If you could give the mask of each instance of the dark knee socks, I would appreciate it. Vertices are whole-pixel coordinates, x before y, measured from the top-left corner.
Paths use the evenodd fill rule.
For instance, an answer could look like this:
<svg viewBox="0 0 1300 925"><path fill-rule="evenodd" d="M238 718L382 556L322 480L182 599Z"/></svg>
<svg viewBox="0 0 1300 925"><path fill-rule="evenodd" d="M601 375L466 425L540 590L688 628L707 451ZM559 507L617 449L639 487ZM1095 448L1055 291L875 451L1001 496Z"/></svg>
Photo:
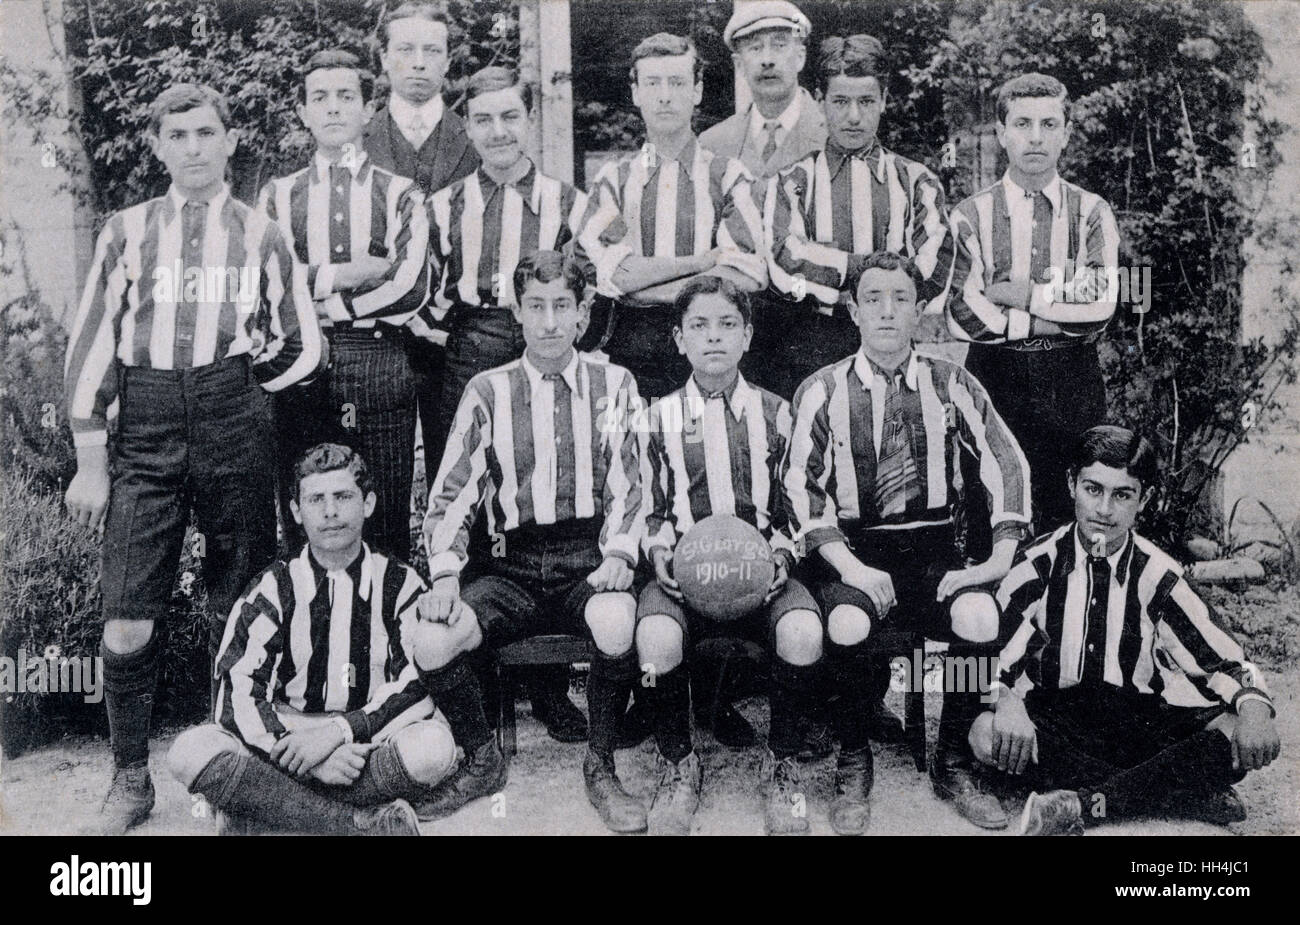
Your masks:
<svg viewBox="0 0 1300 925"><path fill-rule="evenodd" d="M420 669L419 674L434 703L446 716L456 742L469 757L492 736L484 710L482 693L478 678L464 654L459 654L443 668L430 671Z"/></svg>
<svg viewBox="0 0 1300 925"><path fill-rule="evenodd" d="M669 672L654 676L654 684L640 687L639 694L645 697L650 709L657 743L661 754L665 759L675 764L684 759L693 749L690 722L690 672L687 666L682 665Z"/></svg>
<svg viewBox="0 0 1300 925"><path fill-rule="evenodd" d="M987 675L980 670L982 658L992 658L995 654L989 646L953 643L948 647L946 664L954 666L951 670L945 668L944 689L936 747L936 765L974 765L974 758L969 746L969 733L972 725L987 706L982 700L983 692L978 689L978 681ZM949 686L962 688L962 690L948 690Z"/></svg>
<svg viewBox="0 0 1300 925"><path fill-rule="evenodd" d="M211 804L233 816L248 819L262 827L284 831L314 834L350 834L356 830L351 806L316 792L260 758L223 751L208 763L191 785L190 792L201 794Z"/></svg>
<svg viewBox="0 0 1300 925"><path fill-rule="evenodd" d="M598 651L593 658L588 683L589 749L602 758L612 761L617 732L617 724L626 706L629 693L639 672L634 649L621 656L610 656ZM649 692L647 688L639 688L638 697Z"/></svg>
<svg viewBox="0 0 1300 925"><path fill-rule="evenodd" d="M1203 730L1160 752L1140 765L1118 772L1102 782L1079 791L1085 824L1096 824L1108 818L1139 815L1158 806L1162 797L1175 790L1213 791L1225 788L1241 779L1243 773L1233 769L1231 741L1217 730Z"/></svg>
<svg viewBox="0 0 1300 925"><path fill-rule="evenodd" d="M814 710L820 672L817 664L806 666L795 666L775 656L772 661L769 692L771 712L769 747L777 760L797 754L802 746L802 732L799 721Z"/></svg>
<svg viewBox="0 0 1300 925"><path fill-rule="evenodd" d="M840 697L834 712L835 728L841 743L842 752L857 752L869 746L868 710L873 706L872 659L868 657L866 641L847 647L829 640L826 647L827 665L835 691ZM875 694L875 702L879 702L879 696Z"/></svg>
<svg viewBox="0 0 1300 925"><path fill-rule="evenodd" d="M148 736L158 672L159 630L155 625L154 633L144 648L126 655L114 652L101 642L100 652L103 659L105 702L109 720L111 744L115 766L121 768L146 764L148 757Z"/></svg>
<svg viewBox="0 0 1300 925"><path fill-rule="evenodd" d="M358 806L368 806L386 803L396 799L418 800L429 790L413 779L394 742L388 741L371 751L362 772L343 797L347 803Z"/></svg>

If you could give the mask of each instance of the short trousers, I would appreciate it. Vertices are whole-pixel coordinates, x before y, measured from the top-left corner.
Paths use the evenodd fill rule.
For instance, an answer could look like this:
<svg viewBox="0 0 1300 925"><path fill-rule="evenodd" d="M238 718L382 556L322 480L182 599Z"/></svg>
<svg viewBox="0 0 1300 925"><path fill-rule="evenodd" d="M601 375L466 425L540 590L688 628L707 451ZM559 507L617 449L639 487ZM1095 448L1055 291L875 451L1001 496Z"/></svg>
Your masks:
<svg viewBox="0 0 1300 925"><path fill-rule="evenodd" d="M709 618L687 605L677 602L667 595L655 580L650 579L640 591L637 606L637 622L651 615L664 615L676 622L683 632L685 650L693 643L703 639L722 637L738 637L761 644L770 652L774 651L776 626L782 617L794 610L807 610L818 613L816 602L806 586L791 578L772 601L733 621L720 621Z"/></svg>

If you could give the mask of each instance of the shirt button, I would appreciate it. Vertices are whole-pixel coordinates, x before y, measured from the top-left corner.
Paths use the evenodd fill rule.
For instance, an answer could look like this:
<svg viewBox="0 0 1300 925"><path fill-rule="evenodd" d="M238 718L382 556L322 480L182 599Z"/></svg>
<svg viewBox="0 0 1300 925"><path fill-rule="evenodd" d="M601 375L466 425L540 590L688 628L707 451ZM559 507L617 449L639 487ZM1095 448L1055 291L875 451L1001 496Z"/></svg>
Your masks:
<svg viewBox="0 0 1300 925"><path fill-rule="evenodd" d="M1088 647L1088 651L1090 652L1094 652L1095 650L1095 644L1089 644Z"/></svg>
<svg viewBox="0 0 1300 925"><path fill-rule="evenodd" d="M377 328L374 331L373 336L376 340L382 337L382 331Z"/></svg>
<svg viewBox="0 0 1300 925"><path fill-rule="evenodd" d="M342 222L344 218L343 212L339 212L335 214L335 221Z"/></svg>
<svg viewBox="0 0 1300 925"><path fill-rule="evenodd" d="M196 238L192 238L190 241L190 247L197 247L199 244L199 240Z"/></svg>
<svg viewBox="0 0 1300 925"><path fill-rule="evenodd" d="M335 246L335 252L340 253L342 253L344 249L343 245L340 244Z"/></svg>
<svg viewBox="0 0 1300 925"><path fill-rule="evenodd" d="M335 187L335 191L341 195L344 191L344 187L340 185Z"/></svg>

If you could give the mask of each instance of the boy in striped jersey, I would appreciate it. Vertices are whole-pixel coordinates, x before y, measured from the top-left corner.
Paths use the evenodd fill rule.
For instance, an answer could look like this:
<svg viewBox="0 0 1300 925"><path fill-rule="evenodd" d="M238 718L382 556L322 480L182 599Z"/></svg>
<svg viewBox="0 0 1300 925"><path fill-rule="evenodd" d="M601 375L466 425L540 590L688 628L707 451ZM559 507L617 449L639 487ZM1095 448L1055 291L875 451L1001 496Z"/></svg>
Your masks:
<svg viewBox="0 0 1300 925"><path fill-rule="evenodd" d="M346 446L325 443L309 449L295 464L290 510L308 538L301 552L272 564L248 589L230 613L216 668L220 686L212 724L190 729L176 738L167 760L176 778L219 810L219 821L240 827L331 834L419 834L411 804L446 775L455 760L455 742L420 681L410 654L422 581L413 569L362 542L363 525L377 505L365 460Z"/></svg>
<svg viewBox="0 0 1300 925"><path fill-rule="evenodd" d="M717 155L701 147L691 127L694 111L703 96L702 65L691 39L660 32L642 41L634 51L630 74L632 97L645 123L647 142L641 151L627 154L603 166L593 185L578 243L595 266L599 294L615 300L600 342L612 361L633 371L642 394L655 398L671 392L688 374L687 366L672 344L674 298L692 278L704 274L724 277L746 291L754 292L767 284L760 215L751 190L752 176L740 161Z"/></svg>
<svg viewBox="0 0 1300 925"><path fill-rule="evenodd" d="M858 332L850 316L851 297L846 284L872 251L887 250L908 256L923 273L918 296L926 309L941 310L952 265L953 245L948 234L944 190L937 176L923 165L881 147L878 126L887 104L888 64L881 43L869 34L828 38L822 43L816 76L829 135L825 147L783 171L766 186L763 216L771 247L769 266L774 289L801 305L772 303L773 316L758 319L765 349L752 359L766 368L774 390L787 397L813 372L843 357L857 342ZM806 330L808 336L793 340L784 335L792 323Z"/></svg>
<svg viewBox="0 0 1300 925"><path fill-rule="evenodd" d="M809 830L806 816L792 812L798 777L794 756L801 744L797 719L822 650L822 625L812 595L790 575L794 560L779 469L790 436L791 422L789 403L746 382L737 369L753 334L748 295L723 278L702 277L687 284L676 298L680 321L673 334L678 348L694 369L686 385L653 403L649 415L650 497L644 545L655 574L639 594L636 639L642 670L654 672L655 683L641 689L651 708L663 769L648 820L653 834L687 834L700 797L701 767L691 743L689 678L681 666L691 641L714 635L748 635L773 652L771 735L760 778L766 799L765 826L769 834L792 834ZM756 526L772 544L777 560L777 572L764 606L737 622L716 624L688 607L672 574L673 550L681 536L696 522L715 513L737 516Z"/></svg>
<svg viewBox="0 0 1300 925"><path fill-rule="evenodd" d="M368 461L376 486L377 510L366 523L367 541L404 560L410 552L410 509L416 414L416 386L407 349L407 323L427 297L427 226L422 197L413 181L377 167L362 148L362 130L372 114L373 79L355 55L338 49L316 52L305 65L298 114L313 135L316 147L310 166L269 183L262 189L259 206L288 233L300 263L305 264L315 306L332 348L329 372L309 385L282 391L276 402L282 518L290 551L304 538L288 508L294 464L304 450L326 439L354 447Z"/></svg>
<svg viewBox="0 0 1300 925"><path fill-rule="evenodd" d="M178 83L160 94L151 109L148 140L173 181L166 194L111 215L99 237L83 297L70 330L65 369L65 388L78 468L67 492L68 512L92 530L106 514L101 575L104 677L115 771L97 828L118 835L147 817L155 799L148 771L148 731L161 648L154 623L166 618L190 512L196 515L210 606L210 653L215 656L226 614L243 587L275 554L275 515L271 421L266 395L316 375L323 360L322 339L305 278L280 227L230 196L224 169L238 141L225 100L209 87ZM110 480L107 418L115 406L119 413Z"/></svg>
<svg viewBox="0 0 1300 925"><path fill-rule="evenodd" d="M988 656L999 629L997 605L985 588L1005 576L1029 521L1029 476L1023 454L977 380L956 364L915 352L911 339L922 310L917 297L922 275L908 259L886 250L870 254L854 280L853 317L860 330L861 350L809 378L795 394L792 437L783 475L795 536L807 558L808 574L827 625L827 670L840 699L834 716L841 745L829 821L838 834L860 834L868 823L872 768L869 715L883 688L872 676L881 669L871 658L869 635L876 624L903 622L949 644L949 657L977 667L976 659ZM967 732L980 710L982 691L969 676L959 690L946 690L931 775L933 788L970 821L985 828L1003 828L1008 820L996 798L981 789L967 745ZM995 546L991 558L965 567L956 549L951 510L960 498L959 457L970 455L989 501Z"/></svg>
<svg viewBox="0 0 1300 925"><path fill-rule="evenodd" d="M515 315L522 327L526 347L522 358L474 377L466 388L431 495L424 529L433 585L422 601L415 641L415 662L467 755L466 763L417 810L423 818L436 818L503 787L508 766L488 728L478 684L466 656L474 650L548 632L580 633L595 642L588 687L590 738L583 769L588 797L609 829L623 833L646 830L645 808L622 788L614 769L615 726L638 670L633 645L635 600L630 593L644 525L641 443L628 424L644 413L631 373L573 348L586 319L585 278L577 261L550 250L523 259L514 273ZM472 526L486 508L490 548L475 548Z"/></svg>
<svg viewBox="0 0 1300 925"><path fill-rule="evenodd" d="M1115 293L1106 287L1074 285L1066 299L1062 282L1102 278L1118 265L1119 234L1113 212L1106 200L1059 177L1056 164L1070 137L1069 102L1065 87L1053 77L1032 73L1009 80L997 91L997 139L1008 155L1008 171L1000 181L959 203L950 216L957 252L947 311L949 329L956 338L971 342L964 365L984 386L1026 454L1033 477L1035 531L1042 534L1070 520L1073 514L1064 491L1069 449L1079 434L1105 419L1106 395L1096 344L1115 311ZM986 555L989 540L977 508L971 511L970 554Z"/></svg>
<svg viewBox="0 0 1300 925"><path fill-rule="evenodd" d="M521 327L513 316L513 273L520 259L541 249L570 252L587 202L585 193L560 180L543 175L525 153L533 89L508 68L489 67L472 74L466 87L466 132L479 157L480 165L472 174L438 191L429 198L430 258L435 285L433 301L422 310L415 326L440 327L448 333L441 391L441 417L437 427L440 440L445 441L465 386L473 376L518 358L524 349ZM544 722L551 737L567 743L587 740L587 723L581 712L568 700L568 669L535 668L528 679L535 717ZM436 473L438 458L428 460L427 472ZM584 274L594 279L594 272L584 260Z"/></svg>
<svg viewBox="0 0 1300 925"><path fill-rule="evenodd" d="M999 656L1001 673L994 710L980 715L970 730L970 744L980 761L1014 775L1025 774L1039 792L1030 794L1021 821L1021 834L1078 833L1105 820L1153 813L1186 814L1223 824L1245 820L1245 808L1231 785L1279 756L1280 744L1263 678L1188 583L1179 564L1133 530L1136 518L1154 493L1156 458L1150 443L1125 427L1099 426L1086 431L1074 446L1068 484L1076 519L1026 548L999 588L998 601L1014 632Z"/></svg>

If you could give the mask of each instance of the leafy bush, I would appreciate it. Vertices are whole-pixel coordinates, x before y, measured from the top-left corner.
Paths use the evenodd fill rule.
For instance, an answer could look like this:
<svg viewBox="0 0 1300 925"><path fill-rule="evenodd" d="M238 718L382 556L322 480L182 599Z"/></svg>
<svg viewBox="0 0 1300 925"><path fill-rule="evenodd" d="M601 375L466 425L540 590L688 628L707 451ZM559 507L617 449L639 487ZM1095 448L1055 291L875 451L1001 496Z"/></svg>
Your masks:
<svg viewBox="0 0 1300 925"><path fill-rule="evenodd" d="M66 337L45 306L31 296L7 304L0 316L0 452L5 462L0 473L0 654L13 658L21 648L32 658L55 646L64 657L97 656L102 632L99 587L100 538L75 522L63 507L62 492L76 467L69 430L61 424L61 362ZM187 539L167 626L156 717L159 722L194 723L206 711L208 698L207 628L200 565L191 555L192 544ZM103 704L86 704L80 694L61 695L28 693L0 696L0 730L7 755L70 731L108 732Z"/></svg>

